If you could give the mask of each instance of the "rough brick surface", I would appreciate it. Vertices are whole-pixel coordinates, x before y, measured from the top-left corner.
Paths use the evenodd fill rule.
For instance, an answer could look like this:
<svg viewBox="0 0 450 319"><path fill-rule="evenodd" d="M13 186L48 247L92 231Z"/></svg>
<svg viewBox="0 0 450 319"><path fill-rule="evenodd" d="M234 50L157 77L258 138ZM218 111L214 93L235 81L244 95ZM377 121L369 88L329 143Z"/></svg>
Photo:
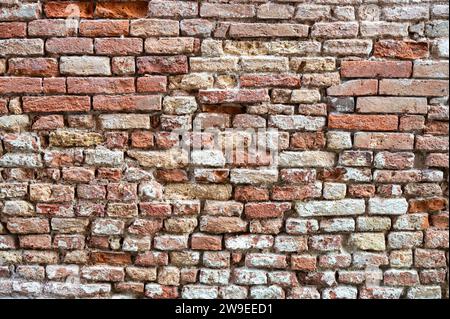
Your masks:
<svg viewBox="0 0 450 319"><path fill-rule="evenodd" d="M448 298L448 245L449 89L448 0L363 1L359 0L159 0L27 1L0 1L0 298L227 298L351 299Z"/></svg>

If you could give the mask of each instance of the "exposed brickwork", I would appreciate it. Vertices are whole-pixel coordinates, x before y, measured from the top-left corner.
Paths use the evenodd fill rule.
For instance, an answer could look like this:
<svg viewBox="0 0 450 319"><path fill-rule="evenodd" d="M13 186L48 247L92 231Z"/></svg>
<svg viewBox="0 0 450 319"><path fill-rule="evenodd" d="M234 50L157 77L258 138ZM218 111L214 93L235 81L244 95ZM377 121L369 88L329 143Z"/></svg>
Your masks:
<svg viewBox="0 0 450 319"><path fill-rule="evenodd" d="M448 134L449 130L448 85L448 1L270 0L31 1L0 1L0 298L17 297L93 298L130 296L136 298L352 298L448 298ZM256 148L255 131L265 136L264 148Z"/></svg>

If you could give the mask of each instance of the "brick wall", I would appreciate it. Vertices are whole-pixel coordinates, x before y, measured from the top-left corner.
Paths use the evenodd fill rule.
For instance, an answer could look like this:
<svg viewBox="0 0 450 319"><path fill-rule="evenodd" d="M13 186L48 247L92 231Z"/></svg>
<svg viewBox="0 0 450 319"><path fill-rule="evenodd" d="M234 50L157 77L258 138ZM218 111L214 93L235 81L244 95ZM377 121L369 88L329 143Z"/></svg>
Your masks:
<svg viewBox="0 0 450 319"><path fill-rule="evenodd" d="M0 296L50 297L221 298L448 298L448 21L448 1L430 0L321 0L99 1L11 1L0 2Z"/></svg>

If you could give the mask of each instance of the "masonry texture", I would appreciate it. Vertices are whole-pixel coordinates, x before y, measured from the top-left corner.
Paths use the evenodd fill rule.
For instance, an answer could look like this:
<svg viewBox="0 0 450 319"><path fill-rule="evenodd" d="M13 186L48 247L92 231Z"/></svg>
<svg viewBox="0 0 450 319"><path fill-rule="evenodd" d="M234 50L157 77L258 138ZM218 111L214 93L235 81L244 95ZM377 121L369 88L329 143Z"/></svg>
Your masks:
<svg viewBox="0 0 450 319"><path fill-rule="evenodd" d="M0 6L0 298L20 297L35 298L295 298L351 299L358 298L448 298L448 184L449 78L448 1L426 0L329 0L79 1L1 1ZM264 148L254 148L256 132L269 138ZM231 142L231 152L224 152L225 141Z"/></svg>

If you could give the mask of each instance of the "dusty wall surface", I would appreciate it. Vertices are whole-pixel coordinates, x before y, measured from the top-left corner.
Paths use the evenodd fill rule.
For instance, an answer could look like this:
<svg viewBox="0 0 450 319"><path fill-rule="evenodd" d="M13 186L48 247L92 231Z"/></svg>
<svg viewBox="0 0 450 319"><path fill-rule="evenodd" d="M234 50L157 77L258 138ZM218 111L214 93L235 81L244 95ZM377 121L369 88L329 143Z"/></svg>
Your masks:
<svg viewBox="0 0 450 319"><path fill-rule="evenodd" d="M0 297L32 297L239 298L448 298L448 20L448 1L422 0L332 0L90 1L1 1L0 6Z"/></svg>

